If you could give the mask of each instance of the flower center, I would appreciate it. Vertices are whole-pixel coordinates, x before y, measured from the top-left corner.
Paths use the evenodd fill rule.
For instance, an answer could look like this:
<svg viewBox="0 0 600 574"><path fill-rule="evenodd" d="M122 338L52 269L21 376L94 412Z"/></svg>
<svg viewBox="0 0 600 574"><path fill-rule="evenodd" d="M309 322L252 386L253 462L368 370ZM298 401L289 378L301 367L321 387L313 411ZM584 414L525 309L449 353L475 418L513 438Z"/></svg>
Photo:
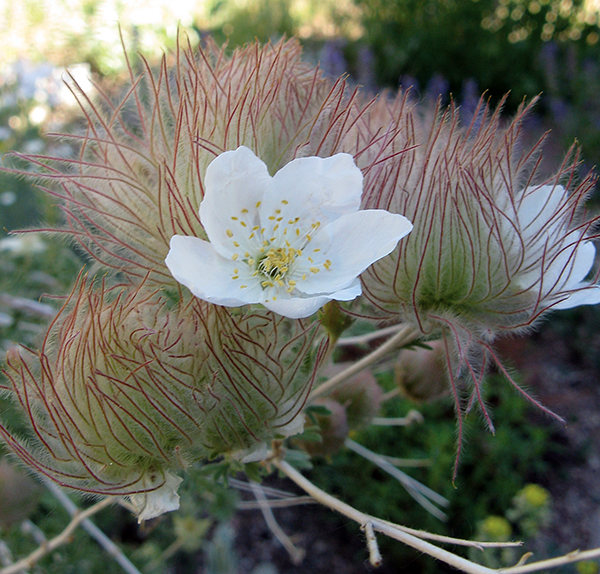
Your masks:
<svg viewBox="0 0 600 574"><path fill-rule="evenodd" d="M284 284L283 280L297 256L302 252L291 247L284 248L280 246L276 248L270 248L264 256L259 259L256 269L264 278L261 282L262 288L271 287L276 285L283 286Z"/></svg>

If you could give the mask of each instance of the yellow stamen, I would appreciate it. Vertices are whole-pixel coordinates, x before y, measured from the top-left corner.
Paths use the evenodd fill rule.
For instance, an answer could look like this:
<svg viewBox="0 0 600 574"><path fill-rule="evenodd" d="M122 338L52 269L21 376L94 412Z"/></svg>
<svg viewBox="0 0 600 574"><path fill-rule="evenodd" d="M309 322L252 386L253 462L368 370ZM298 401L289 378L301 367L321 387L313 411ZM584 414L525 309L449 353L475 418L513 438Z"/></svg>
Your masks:
<svg viewBox="0 0 600 574"><path fill-rule="evenodd" d="M233 237L233 233L232 230L228 229L227 228L226 233L229 238Z"/></svg>

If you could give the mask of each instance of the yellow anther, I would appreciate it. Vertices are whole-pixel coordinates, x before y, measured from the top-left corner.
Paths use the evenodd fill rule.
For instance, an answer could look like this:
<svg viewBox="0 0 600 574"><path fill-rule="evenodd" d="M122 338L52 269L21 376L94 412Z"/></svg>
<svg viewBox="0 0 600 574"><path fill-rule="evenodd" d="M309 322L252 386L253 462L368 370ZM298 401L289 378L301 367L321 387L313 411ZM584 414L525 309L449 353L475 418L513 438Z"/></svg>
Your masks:
<svg viewBox="0 0 600 574"><path fill-rule="evenodd" d="M275 220L275 216L269 216L268 219L271 220Z"/></svg>
<svg viewBox="0 0 600 574"><path fill-rule="evenodd" d="M320 250L320 248L317 248L313 249L313 252L319 252Z"/></svg>
<svg viewBox="0 0 600 574"><path fill-rule="evenodd" d="M238 217L232 216L231 219L235 221L239 220L238 219Z"/></svg>
<svg viewBox="0 0 600 574"><path fill-rule="evenodd" d="M296 229L296 235L299 236L300 236L300 231L297 227Z"/></svg>
<svg viewBox="0 0 600 574"><path fill-rule="evenodd" d="M288 205L289 202L288 201L284 199L285 200L281 200L281 203L285 205Z"/></svg>
<svg viewBox="0 0 600 574"><path fill-rule="evenodd" d="M310 270L313 273L318 273L320 271L319 268L315 267L311 267Z"/></svg>
<svg viewBox="0 0 600 574"><path fill-rule="evenodd" d="M247 288L247 285L241 285L240 288L241 289Z"/></svg>
<svg viewBox="0 0 600 574"><path fill-rule="evenodd" d="M233 243L235 247L239 247L240 246L239 242L235 241Z"/></svg>
<svg viewBox="0 0 600 574"><path fill-rule="evenodd" d="M298 283L294 280L289 280L288 283L291 287L293 287Z"/></svg>
<svg viewBox="0 0 600 574"><path fill-rule="evenodd" d="M252 232L249 237L249 239L253 239L255 235L254 232Z"/></svg>
<svg viewBox="0 0 600 574"><path fill-rule="evenodd" d="M233 233L232 230L228 229L227 228L226 233L229 238L233 237Z"/></svg>
<svg viewBox="0 0 600 574"><path fill-rule="evenodd" d="M276 224L273 229L273 231L277 231L278 227L279 229L279 224Z"/></svg>
<svg viewBox="0 0 600 574"><path fill-rule="evenodd" d="M234 255L233 253L232 260L234 260L234 261L238 259L238 255L236 252Z"/></svg>
<svg viewBox="0 0 600 574"><path fill-rule="evenodd" d="M281 210L280 209L276 209L275 212L276 214L280 214L281 212Z"/></svg>
<svg viewBox="0 0 600 574"><path fill-rule="evenodd" d="M282 218L281 216L276 219L277 222L281 222L283 218L283 216Z"/></svg>
<svg viewBox="0 0 600 574"><path fill-rule="evenodd" d="M240 221L240 223L243 227L247 227L247 225L244 221Z"/></svg>
<svg viewBox="0 0 600 574"><path fill-rule="evenodd" d="M258 201L255 206L257 208L259 208L261 204L261 201Z"/></svg>
<svg viewBox="0 0 600 574"><path fill-rule="evenodd" d="M248 213L248 209L244 208L241 211L242 214L246 214Z"/></svg>
<svg viewBox="0 0 600 574"><path fill-rule="evenodd" d="M306 274L303 274L302 276L302 280L306 280L307 277Z"/></svg>
<svg viewBox="0 0 600 574"><path fill-rule="evenodd" d="M306 237L308 241L312 241L312 239L310 235L308 234L307 233Z"/></svg>
<svg viewBox="0 0 600 574"><path fill-rule="evenodd" d="M332 263L331 261L327 259L324 263L323 266L327 269L329 269L331 267Z"/></svg>
<svg viewBox="0 0 600 574"><path fill-rule="evenodd" d="M232 279L235 280L239 279L239 275L236 275L232 276Z"/></svg>

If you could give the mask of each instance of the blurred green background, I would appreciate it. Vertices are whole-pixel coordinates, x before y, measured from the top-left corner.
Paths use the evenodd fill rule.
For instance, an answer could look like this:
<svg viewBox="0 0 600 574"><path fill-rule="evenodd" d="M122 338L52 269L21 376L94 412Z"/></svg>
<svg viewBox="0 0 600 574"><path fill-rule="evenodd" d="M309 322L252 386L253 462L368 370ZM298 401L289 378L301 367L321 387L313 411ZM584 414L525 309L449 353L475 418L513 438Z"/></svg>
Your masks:
<svg viewBox="0 0 600 574"><path fill-rule="evenodd" d="M552 129L546 152L548 165L556 165L576 137L583 147L582 176L600 163L600 3L596 0L145 0L0 0L0 153L3 168L32 169L7 153L11 151L68 157L76 152L66 141L47 137L48 132L76 132L82 128L75 104L64 84L64 68L93 95L92 80L116 92L127 80L118 24L134 64L138 50L152 62L176 45L178 29L186 33L193 45L209 35L232 48L247 42L298 36L305 47L305 57L333 77L348 73L350 81L374 93L386 88L411 87L413 98L426 104L458 102L464 122L470 120L481 92L496 102L509 91L505 114L509 115L523 99L542 95L527 125L532 138ZM484 425L475 414L469 417L467 439L456 485L452 485L456 424L451 401L443 398L427 406L399 398L385 404L385 416L399 417L416 408L424 414L426 423L403 429L374 426L352 438L388 456L428 459L428 467L404 470L450 499L447 523L440 522L416 504L397 483L350 451L316 463L311 476L320 485L366 511L415 527L457 536L485 539L525 538L546 555L567 552L570 541L548 531L552 505L561 509L561 483L569 478L568 464L586 468L600 442L600 423L586 427L571 394L586 398L588 406L598 405L597 377L600 367L597 326L600 315L594 308L560 314L527 344L533 356L539 348L558 349L553 358L565 381L571 369L583 374L563 398L551 385L535 390L544 397L558 402L573 429L590 433L587 442L550 423L494 376L486 393L496 418L496 437L483 432ZM308 516L292 509L282 519L289 530L317 523L313 535L326 545L319 555L318 540L309 540L309 558L304 566L292 566L282 550L257 552L262 539L241 540L235 533L254 531L262 520L257 510L252 520L233 513L240 494L224 487L214 488L200 469L192 469L182 488L183 509L141 529L124 509L104 511L97 520L144 572L271 573L364 572L365 549L358 529L318 509ZM63 295L86 260L69 246L43 233L8 237L9 230L50 226L60 220L60 212L50 196L39 192L30 180L0 172L0 353L17 343L36 347L59 300L42 295ZM121 570L80 530L75 541L42 561L41 572L113 573ZM442 566L399 545L382 543L386 562L381 574L395 572L444 572ZM60 531L68 519L49 492L23 489L38 501L30 506L29 518L50 536ZM23 517L3 516L0 503L0 536L16 556L36 548L36 540L22 531ZM515 556L496 553L480 559L492 567L515 561ZM0 501L14 479L10 471L0 467ZM525 362L526 382L546 376ZM389 367L379 375L381 385L391 391L392 377ZM597 563L559 571L598 573ZM348 558L344 564L330 562L335 553ZM583 547L589 541L574 531Z"/></svg>

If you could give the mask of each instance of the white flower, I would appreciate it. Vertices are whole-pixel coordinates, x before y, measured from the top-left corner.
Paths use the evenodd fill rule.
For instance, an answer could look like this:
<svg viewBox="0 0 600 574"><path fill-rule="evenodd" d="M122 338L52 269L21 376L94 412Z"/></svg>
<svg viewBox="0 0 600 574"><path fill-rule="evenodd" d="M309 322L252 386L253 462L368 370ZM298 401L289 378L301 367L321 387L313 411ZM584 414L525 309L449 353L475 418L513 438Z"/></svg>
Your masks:
<svg viewBox="0 0 600 574"><path fill-rule="evenodd" d="M362 174L349 154L338 154L328 158L310 157L293 160L271 178L265 164L245 146L219 155L208 167L205 179L205 195L200 207L200 218L210 242L194 237L176 235L172 237L166 263L173 276L196 296L215 304L234 307L249 304L262 304L272 311L291 318L309 317L329 300L351 300L361 294L359 275L374 262L390 253L401 239L411 231L412 225L405 217L382 210L359 210L362 192Z"/></svg>
<svg viewBox="0 0 600 574"><path fill-rule="evenodd" d="M179 496L176 491L183 479L168 472L163 476L144 476L144 489L152 488L157 480L162 480L163 484L158 488L149 492L143 492L130 495L130 500L138 516L138 522L151 519L161 515L167 512L179 509Z"/></svg>
<svg viewBox="0 0 600 574"><path fill-rule="evenodd" d="M569 230L570 221L565 215L571 211L569 195L562 186L543 185L538 187L528 187L524 192L516 209L522 243L526 246L525 257L519 282L525 289L533 287L539 289L542 300L548 298L552 309L567 309L582 305L600 303L600 286L584 281L595 261L595 247L592 242L584 238L584 230L577 228Z"/></svg>

